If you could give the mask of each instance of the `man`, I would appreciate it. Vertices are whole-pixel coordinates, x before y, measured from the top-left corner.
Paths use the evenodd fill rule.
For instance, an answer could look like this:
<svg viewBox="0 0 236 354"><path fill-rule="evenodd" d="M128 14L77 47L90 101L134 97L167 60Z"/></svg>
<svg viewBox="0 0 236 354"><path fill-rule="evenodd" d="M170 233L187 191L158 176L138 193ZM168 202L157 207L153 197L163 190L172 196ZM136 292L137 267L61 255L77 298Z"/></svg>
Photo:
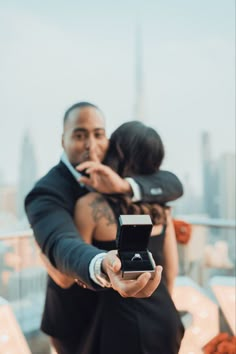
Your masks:
<svg viewBox="0 0 236 354"><path fill-rule="evenodd" d="M158 285L160 280L160 268L157 267L154 279L150 281L150 273L143 274L135 281L123 281L120 272L120 262L114 250L106 253L90 245L85 244L78 233L73 222L73 214L75 201L89 191L78 180L80 176L74 167L83 162L89 160L94 162L103 160L108 147L108 140L105 133L105 121L102 113L95 105L85 102L81 102L70 107L65 114L62 141L62 145L65 152L59 164L40 180L26 198L25 203L27 214L35 235L36 240L42 251L53 265L61 272L74 278L77 283L68 289L61 289L50 277L48 283L44 314L42 324L42 329L54 338L53 342L59 353L82 353L82 340L91 324L94 309L96 305L96 293L87 289L100 290L104 287L111 286L123 296L146 297L151 295ZM143 200L154 201L162 203L175 199L182 195L182 186L178 180L173 174L163 171L151 176L141 176L124 180L111 171L99 178L94 178L90 180L84 176L80 180L94 187L100 192L104 191L123 194L132 193L132 187L136 195L140 193ZM86 162L79 167L84 168L94 176L96 175L96 167Z"/></svg>

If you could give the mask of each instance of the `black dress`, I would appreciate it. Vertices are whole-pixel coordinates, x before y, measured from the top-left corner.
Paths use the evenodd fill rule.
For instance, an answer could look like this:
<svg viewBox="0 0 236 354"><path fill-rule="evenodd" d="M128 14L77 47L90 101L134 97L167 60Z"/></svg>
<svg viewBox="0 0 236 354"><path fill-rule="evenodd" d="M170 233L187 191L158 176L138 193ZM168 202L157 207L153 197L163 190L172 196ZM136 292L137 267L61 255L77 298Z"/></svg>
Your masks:
<svg viewBox="0 0 236 354"><path fill-rule="evenodd" d="M95 354L177 354L184 334L184 328L182 324L178 313L165 285L165 275L163 270L161 283L151 297L143 299L131 298L123 298L115 291L111 289L99 293L100 301L90 338L90 353ZM160 235L152 236L149 243L149 249L152 253L155 261L157 265L163 265L163 248L165 233L165 227ZM94 245L105 250L111 250L115 248L115 241L100 242L94 240Z"/></svg>

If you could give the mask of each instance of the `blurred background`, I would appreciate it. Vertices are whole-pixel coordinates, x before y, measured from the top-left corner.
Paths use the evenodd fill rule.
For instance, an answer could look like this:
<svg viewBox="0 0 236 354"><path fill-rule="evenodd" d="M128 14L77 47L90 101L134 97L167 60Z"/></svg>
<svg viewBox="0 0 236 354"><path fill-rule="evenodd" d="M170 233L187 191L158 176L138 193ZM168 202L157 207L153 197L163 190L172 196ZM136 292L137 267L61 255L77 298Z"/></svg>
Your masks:
<svg viewBox="0 0 236 354"><path fill-rule="evenodd" d="M60 160L61 151L62 118L65 110L73 103L84 100L97 104L105 114L108 135L124 121L138 119L155 128L162 137L167 151L163 168L174 172L183 181L185 192L184 197L172 204L174 216L192 225L191 241L184 245L179 244L180 274L177 284L178 291L187 286L197 289L216 305L219 318L218 325L208 337L201 337L201 330L196 330L190 315L183 317L192 335L198 338L197 342L186 340L182 353L201 353L201 348L212 337L223 330L230 334L235 333L235 317L230 319L216 294L215 286L224 286L231 290L228 301L235 303L235 0L190 0L122 0L118 2L105 0L72 1L54 0L45 2L25 0L0 0L0 88L1 106L0 129L0 283L0 311L8 306L7 319L12 318L13 328L19 325L17 339L21 335L27 352L29 346L32 353L46 354L50 350L47 341L39 331L40 318L42 310L46 275L40 264L23 207L23 199L35 182ZM1 332L0 324L0 353L10 352L11 335ZM11 353L20 353L12 349Z"/></svg>

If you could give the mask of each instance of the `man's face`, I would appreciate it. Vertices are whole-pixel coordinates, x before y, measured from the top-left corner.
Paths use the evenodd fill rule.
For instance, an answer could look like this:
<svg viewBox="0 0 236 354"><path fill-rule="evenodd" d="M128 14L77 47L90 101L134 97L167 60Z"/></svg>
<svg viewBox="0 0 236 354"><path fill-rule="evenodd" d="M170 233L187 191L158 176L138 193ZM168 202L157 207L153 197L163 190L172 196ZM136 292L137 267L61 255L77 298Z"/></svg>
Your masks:
<svg viewBox="0 0 236 354"><path fill-rule="evenodd" d="M92 107L84 107L72 110L69 115L65 124L63 133L62 138L62 145L72 165L76 165L84 161L90 160L97 161L102 161L107 151L108 145L108 140L106 136L105 129L105 124L104 119L100 111Z"/></svg>

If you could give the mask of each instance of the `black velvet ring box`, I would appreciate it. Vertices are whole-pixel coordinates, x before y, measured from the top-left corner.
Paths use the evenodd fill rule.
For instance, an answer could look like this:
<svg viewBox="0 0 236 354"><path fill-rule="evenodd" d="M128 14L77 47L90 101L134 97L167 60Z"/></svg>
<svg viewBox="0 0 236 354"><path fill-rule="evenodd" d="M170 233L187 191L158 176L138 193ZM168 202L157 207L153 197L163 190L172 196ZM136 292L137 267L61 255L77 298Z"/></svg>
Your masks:
<svg viewBox="0 0 236 354"><path fill-rule="evenodd" d="M122 264L122 275L124 279L135 279L144 272L150 272L153 278L155 270L155 263L147 247L148 247L149 238L151 233L152 227L153 226L149 215L120 215L119 219L117 235L116 240L117 244L118 254Z"/></svg>

